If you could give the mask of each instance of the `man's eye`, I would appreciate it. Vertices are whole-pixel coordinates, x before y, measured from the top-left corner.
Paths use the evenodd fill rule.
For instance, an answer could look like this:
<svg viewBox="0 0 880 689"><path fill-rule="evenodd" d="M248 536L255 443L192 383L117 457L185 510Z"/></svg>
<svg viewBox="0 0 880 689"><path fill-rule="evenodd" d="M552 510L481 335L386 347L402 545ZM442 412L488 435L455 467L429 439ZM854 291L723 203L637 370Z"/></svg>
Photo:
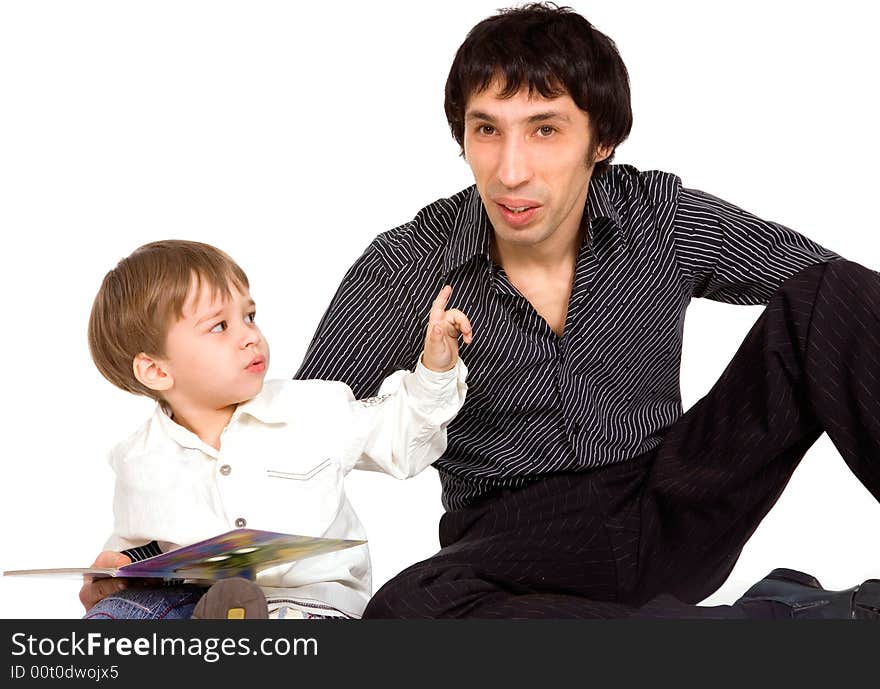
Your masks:
<svg viewBox="0 0 880 689"><path fill-rule="evenodd" d="M227 328L227 324L225 320L218 323L211 328L210 332L215 333L224 332Z"/></svg>
<svg viewBox="0 0 880 689"><path fill-rule="evenodd" d="M478 126L478 133L482 135L490 136L494 134L497 130L491 125L483 124Z"/></svg>
<svg viewBox="0 0 880 689"><path fill-rule="evenodd" d="M245 317L245 322L249 324L254 324L255 322L255 312L249 312Z"/></svg>
<svg viewBox="0 0 880 689"><path fill-rule="evenodd" d="M538 134L542 137L547 137L551 135L556 131L555 128L549 125L545 125L538 128Z"/></svg>

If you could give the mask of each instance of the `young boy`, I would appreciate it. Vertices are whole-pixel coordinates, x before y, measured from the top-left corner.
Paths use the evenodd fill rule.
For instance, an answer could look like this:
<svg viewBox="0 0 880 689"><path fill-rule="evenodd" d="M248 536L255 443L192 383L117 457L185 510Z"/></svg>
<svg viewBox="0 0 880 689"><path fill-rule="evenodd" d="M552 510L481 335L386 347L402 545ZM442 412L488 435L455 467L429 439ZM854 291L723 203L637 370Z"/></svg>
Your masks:
<svg viewBox="0 0 880 689"><path fill-rule="evenodd" d="M400 479L415 475L437 459L446 448L446 427L465 401L467 369L458 357L458 335L471 342L471 326L463 312L445 309L452 288L445 285L432 305L422 354L415 371L398 371L385 379L377 397L356 401L346 384L330 381L263 380L269 363L269 347L255 320L255 306L244 271L225 253L204 243L169 240L143 245L107 274L94 302L88 329L91 355L100 372L119 388L156 399L154 415L132 436L115 447L109 459L116 474L113 532L105 547L137 560L241 527L332 538L365 539L364 530L345 495L342 478L353 468L386 472ZM359 617L371 594L369 553L363 545L274 567L257 575L272 617ZM225 596L254 597L246 582L229 580L216 584L197 607L205 588L188 585L173 587L134 587L112 579L86 583L80 595L90 618L211 616L217 600ZM97 562L119 564L128 558L105 552ZM339 352L339 356L358 356L358 352Z"/></svg>

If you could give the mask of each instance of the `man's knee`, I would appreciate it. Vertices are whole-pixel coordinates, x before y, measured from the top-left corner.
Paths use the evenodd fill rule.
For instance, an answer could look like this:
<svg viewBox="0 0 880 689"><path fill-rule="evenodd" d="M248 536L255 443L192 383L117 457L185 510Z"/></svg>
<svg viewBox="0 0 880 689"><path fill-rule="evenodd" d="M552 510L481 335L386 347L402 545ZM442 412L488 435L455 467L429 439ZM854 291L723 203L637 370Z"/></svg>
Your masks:
<svg viewBox="0 0 880 689"><path fill-rule="evenodd" d="M384 584L371 598L363 614L363 618L420 618L431 617L426 606L421 603L425 594L421 574L411 568L399 574Z"/></svg>
<svg viewBox="0 0 880 689"><path fill-rule="evenodd" d="M827 263L823 278L822 289L836 291L858 300L869 298L874 300L880 287L880 274L857 263L846 260L838 260Z"/></svg>
<svg viewBox="0 0 880 689"><path fill-rule="evenodd" d="M852 261L840 259L808 266L787 279L780 287L773 300L782 303L790 302L801 305L807 300L825 304L851 304L869 302L874 305L880 297L880 274Z"/></svg>
<svg viewBox="0 0 880 689"><path fill-rule="evenodd" d="M381 587L369 602L363 616L365 618L431 618L456 617L466 615L487 598L498 592L498 585L478 572L472 565L433 558L409 567Z"/></svg>

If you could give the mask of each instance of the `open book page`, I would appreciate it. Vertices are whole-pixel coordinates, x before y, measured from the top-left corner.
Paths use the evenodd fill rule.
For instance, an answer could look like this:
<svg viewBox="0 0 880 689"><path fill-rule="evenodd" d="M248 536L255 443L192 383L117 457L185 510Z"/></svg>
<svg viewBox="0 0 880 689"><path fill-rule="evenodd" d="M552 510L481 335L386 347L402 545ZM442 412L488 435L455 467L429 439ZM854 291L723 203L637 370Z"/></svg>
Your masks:
<svg viewBox="0 0 880 689"><path fill-rule="evenodd" d="M251 529L237 529L199 542L118 568L59 568L5 571L4 576L58 576L65 577L89 575L96 577L128 577L205 580L216 580L235 576L253 578L262 570L276 565L364 544L367 541L320 538Z"/></svg>

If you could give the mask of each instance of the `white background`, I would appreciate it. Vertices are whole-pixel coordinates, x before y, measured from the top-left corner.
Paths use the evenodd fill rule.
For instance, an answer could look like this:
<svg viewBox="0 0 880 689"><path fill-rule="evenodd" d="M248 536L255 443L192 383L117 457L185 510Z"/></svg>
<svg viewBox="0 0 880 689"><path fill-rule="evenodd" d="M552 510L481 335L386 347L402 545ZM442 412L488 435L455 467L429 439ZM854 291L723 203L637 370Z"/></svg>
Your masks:
<svg viewBox="0 0 880 689"><path fill-rule="evenodd" d="M442 108L444 83L454 52L471 26L495 11L499 0L436 3L154 2L30 2L0 5L0 272L6 315L2 331L2 472L0 569L89 565L111 527L112 478L103 453L147 416L152 403L119 391L99 376L88 355L85 330L92 299L105 272L143 242L170 237L208 241L231 253L249 274L263 330L272 344L271 377L291 377L340 278L376 234L409 220L421 207L472 183L448 131ZM635 125L615 160L678 173L686 183L797 229L835 251L876 269L880 264L875 211L880 111L875 97L879 57L869 2L642 3L598 0L574 6L616 41L631 74ZM876 547L880 510L824 436L808 454L782 498L759 528L727 583L707 603L730 602L774 565L806 569L830 587L843 588L880 573ZM437 472L430 470L405 484L372 473L353 476L348 489L371 539L376 589L400 569L435 552L440 508ZM688 314L681 390L686 408L708 391L761 309L734 307L697 300ZM81 615L75 581L0 579L0 617L75 617Z"/></svg>

